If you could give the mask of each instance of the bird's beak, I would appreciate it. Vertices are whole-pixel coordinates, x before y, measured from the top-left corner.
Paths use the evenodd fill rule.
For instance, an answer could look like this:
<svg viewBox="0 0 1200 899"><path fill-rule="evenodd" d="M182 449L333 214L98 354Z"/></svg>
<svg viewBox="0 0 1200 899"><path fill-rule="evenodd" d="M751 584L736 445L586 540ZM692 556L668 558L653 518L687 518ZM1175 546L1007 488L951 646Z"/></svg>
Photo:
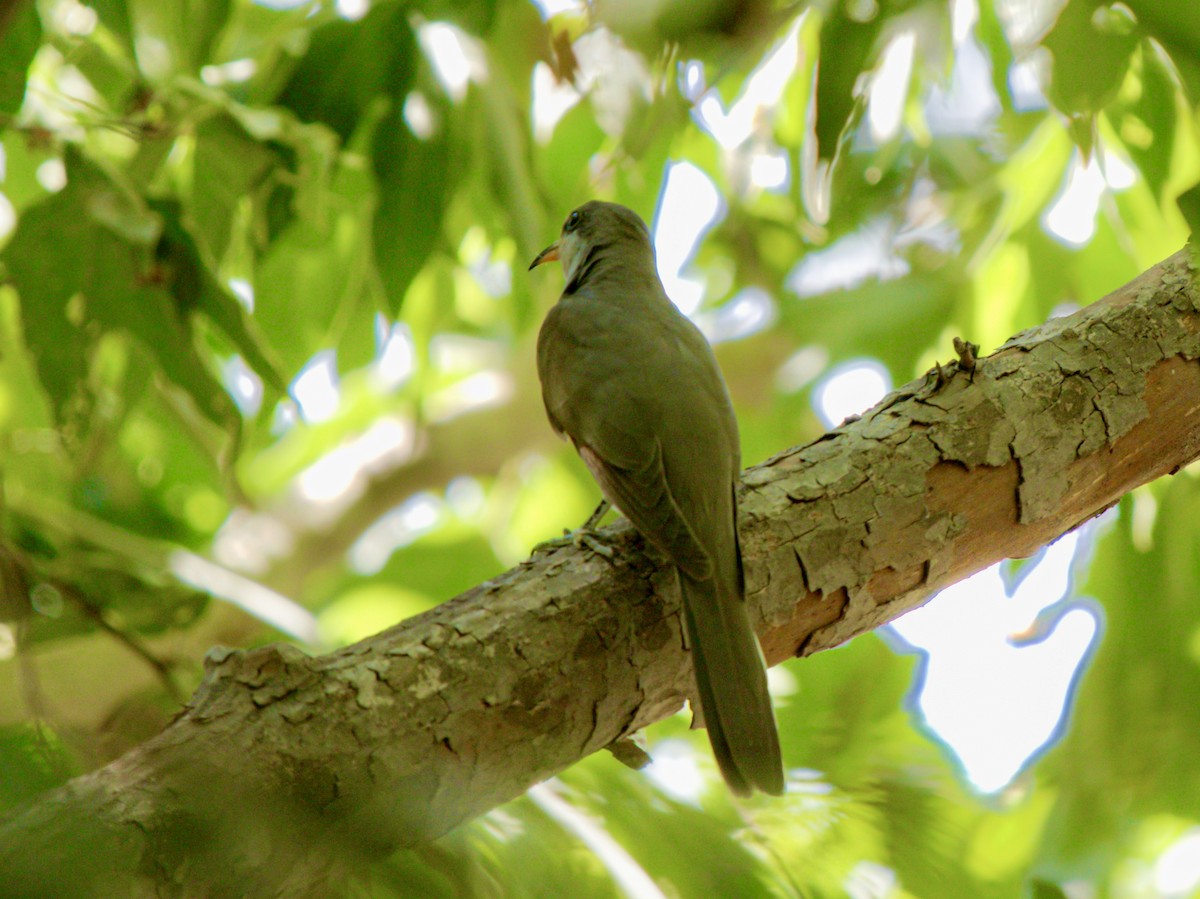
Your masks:
<svg viewBox="0 0 1200 899"><path fill-rule="evenodd" d="M530 265L529 271L543 263L558 260L560 259L559 248L559 242L556 241L539 253Z"/></svg>

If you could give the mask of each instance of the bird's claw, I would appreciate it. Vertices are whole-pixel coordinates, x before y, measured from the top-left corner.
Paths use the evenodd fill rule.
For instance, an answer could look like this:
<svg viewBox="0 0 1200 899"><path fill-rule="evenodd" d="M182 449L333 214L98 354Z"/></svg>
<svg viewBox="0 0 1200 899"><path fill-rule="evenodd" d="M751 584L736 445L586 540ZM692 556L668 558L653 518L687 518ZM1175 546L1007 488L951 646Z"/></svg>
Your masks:
<svg viewBox="0 0 1200 899"><path fill-rule="evenodd" d="M564 530L563 536L543 541L533 547L532 554L546 553L563 547L572 546L578 549L590 552L610 560L614 557L614 551L596 531L586 527L582 527L572 531Z"/></svg>
<svg viewBox="0 0 1200 899"><path fill-rule="evenodd" d="M614 551L597 533L590 531L577 531L575 537L575 545L579 548L588 550L609 560L613 559Z"/></svg>

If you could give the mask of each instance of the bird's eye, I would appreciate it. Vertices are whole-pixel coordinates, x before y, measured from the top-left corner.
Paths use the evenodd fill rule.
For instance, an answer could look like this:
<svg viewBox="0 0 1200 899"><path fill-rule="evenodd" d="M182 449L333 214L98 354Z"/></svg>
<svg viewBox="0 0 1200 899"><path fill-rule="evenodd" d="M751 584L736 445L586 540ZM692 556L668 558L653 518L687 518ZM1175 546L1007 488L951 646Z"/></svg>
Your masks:
<svg viewBox="0 0 1200 899"><path fill-rule="evenodd" d="M581 214L579 210L574 210L569 216L565 224L564 229L566 231L572 231L579 223L581 219Z"/></svg>

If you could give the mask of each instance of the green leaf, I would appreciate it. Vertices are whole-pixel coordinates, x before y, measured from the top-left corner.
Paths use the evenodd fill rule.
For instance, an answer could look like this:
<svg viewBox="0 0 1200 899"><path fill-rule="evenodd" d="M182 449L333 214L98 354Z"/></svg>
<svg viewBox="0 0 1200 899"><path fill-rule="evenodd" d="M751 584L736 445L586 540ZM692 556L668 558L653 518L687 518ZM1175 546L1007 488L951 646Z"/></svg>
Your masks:
<svg viewBox="0 0 1200 899"><path fill-rule="evenodd" d="M1043 851L1069 873L1092 876L1095 858L1119 859L1138 817L1163 814L1194 818L1200 793L1200 773L1193 761L1200 756L1200 731L1195 726L1195 710L1200 704L1200 668L1197 664L1200 627L1200 606L1196 601L1196 584L1200 582L1200 561L1193 524L1200 513L1200 480L1184 473L1121 502L1121 520L1099 542L1084 589L1103 603L1104 623L1102 641L1083 678L1066 739L1042 761L1042 772L1060 794ZM1137 504L1157 503L1153 529L1148 532L1132 513Z"/></svg>
<svg viewBox="0 0 1200 899"><path fill-rule="evenodd" d="M1187 190L1180 194L1176 201L1190 229L1189 241L1195 253L1200 253L1200 181Z"/></svg>
<svg viewBox="0 0 1200 899"><path fill-rule="evenodd" d="M1088 118L1106 107L1115 97L1123 81L1138 39L1132 22L1115 8L1097 4L1094 0L1071 0L1060 14L1054 27L1042 43L1053 56L1049 98L1057 109L1072 118Z"/></svg>
<svg viewBox="0 0 1200 899"><path fill-rule="evenodd" d="M488 176L500 210L504 216L507 233L515 237L520 256L532 259L547 243L547 229L530 166L530 136L527 118L523 115L508 86L498 78L487 82L472 90L466 102L466 113L476 126L474 145L488 147L488 152L482 156L489 169Z"/></svg>
<svg viewBox="0 0 1200 899"><path fill-rule="evenodd" d="M97 14L100 25L120 41L125 49L132 53L133 41L133 33L128 0L89 0L88 4Z"/></svg>
<svg viewBox="0 0 1200 899"><path fill-rule="evenodd" d="M738 825L737 819L661 796L643 774L623 767L602 755L589 765L574 768L567 780L593 787L580 794L573 804L584 806L590 815L604 815L606 828L653 879L672 885L676 896L771 896L765 885L763 862L745 842L732 836ZM706 858L705 865L695 865L695 858ZM587 798L601 795L604 800L588 802ZM689 847L687 854L677 851L682 844Z"/></svg>
<svg viewBox="0 0 1200 899"><path fill-rule="evenodd" d="M462 145L448 132L450 107L442 103L434 108L442 120L437 131L425 139L418 138L409 128L399 107L394 107L379 125L372 150L372 162L378 184L378 199L372 235L376 263L392 314L396 314L413 279L424 266L441 240L442 219L462 161L458 153Z"/></svg>
<svg viewBox="0 0 1200 899"><path fill-rule="evenodd" d="M312 33L310 46L278 98L278 103L293 110L302 121L319 121L329 125L346 143L360 122L367 107L381 97L389 98L394 106L402 106L412 80L418 53L409 18L408 3L392 1L376 4L364 18L354 22L339 19L320 26Z"/></svg>
<svg viewBox="0 0 1200 899"><path fill-rule="evenodd" d="M261 185L279 162L278 154L254 138L229 114L220 114L207 119L196 128L192 183L185 203L194 221L197 235L215 263L221 261L233 235L233 226L239 205Z"/></svg>
<svg viewBox="0 0 1200 899"><path fill-rule="evenodd" d="M0 769L6 773L0 780L0 813L16 809L42 793L60 785L79 772L65 745L45 728L31 724L8 724L0 728Z"/></svg>
<svg viewBox="0 0 1200 899"><path fill-rule="evenodd" d="M256 323L239 300L225 287L203 263L194 240L181 224L178 204L159 201L151 205L163 220L163 235L157 250L157 257L165 269L163 274L181 312L186 313L193 311L203 313L218 327L266 384L280 394L286 393L286 378L272 348L267 344Z"/></svg>
<svg viewBox="0 0 1200 899"><path fill-rule="evenodd" d="M866 354L879 359L903 381L906 373L913 372L920 357L934 342L944 325L953 303L953 286L944 276L936 278L915 274L908 278L892 281L870 280L858 286L804 299L785 309L785 321L807 342L814 342L826 347L834 361ZM903 344L893 338L898 331L908 335ZM948 345L940 352L947 357L952 353Z"/></svg>
<svg viewBox="0 0 1200 899"><path fill-rule="evenodd" d="M362 165L346 165L339 168L325 194L322 216L294 218L263 255L255 272L256 320L281 358L285 372L295 372L319 350L336 347L342 368L369 362L374 350L373 313L369 290L370 266L371 177Z"/></svg>
<svg viewBox="0 0 1200 899"><path fill-rule="evenodd" d="M601 148L605 135L597 122L594 111L585 99L567 111L558 122L544 152L535 155L542 169L540 173L541 179L553 193L555 204L562 210L569 209L588 193L589 186L588 161Z"/></svg>
<svg viewBox="0 0 1200 899"><path fill-rule="evenodd" d="M1013 51L993 1L979 4L979 21L977 27L978 37L990 57L990 78L997 97L1006 111L1012 112L1012 97L1009 80L1009 74L1014 61Z"/></svg>
<svg viewBox="0 0 1200 899"><path fill-rule="evenodd" d="M12 0L18 8L16 12L0 18L4 23L4 28L0 35L0 127L8 124L5 119L16 115L22 104L25 94L27 70L40 44L42 32L36 5L32 0Z"/></svg>
<svg viewBox="0 0 1200 899"><path fill-rule="evenodd" d="M48 148L40 144L29 135L18 130L0 130L0 150L4 157L4 178L2 184L3 194L18 213L27 207L47 197L47 190L39 181L37 174L40 166L56 156Z"/></svg>
<svg viewBox="0 0 1200 899"><path fill-rule="evenodd" d="M1141 94L1128 112L1137 120L1126 122L1122 129L1125 145L1157 197L1170 176L1175 147L1176 125L1176 102L1179 93L1176 80L1157 50L1147 42L1143 42L1141 55Z"/></svg>
<svg viewBox="0 0 1200 899"><path fill-rule="evenodd" d="M851 125L851 118L859 104L855 91L855 85L877 46L884 17L877 12L863 22L843 13L832 13L821 25L819 42L820 46L817 76L815 130L819 157L825 161L835 158L841 137Z"/></svg>
<svg viewBox="0 0 1200 899"><path fill-rule="evenodd" d="M154 285L148 262L151 249L157 239L156 216L116 186L96 167L72 151L67 158L68 186L23 214L4 258L20 295L24 333L42 382L52 400L61 424L74 418L72 405L81 402L87 406L86 380L92 351L105 332L113 330L131 334L156 360L167 377L190 394L203 414L221 424L233 420L233 405L198 355L189 331L167 293Z"/></svg>
<svg viewBox="0 0 1200 899"><path fill-rule="evenodd" d="M192 624L206 607L210 597L164 575L165 560L173 546L159 542L177 523L156 517L153 507L138 508L131 528L110 520L130 517L131 510L121 508L118 500L110 495L119 475L110 469L101 477L87 477L77 486L75 509L33 490L17 489L8 527L18 535L5 555L17 565L27 588L28 604L21 617L26 626L22 639L35 644L94 632L104 623L130 634L154 635ZM78 506L90 506L106 517L78 511ZM136 532L140 530L153 535L150 541Z"/></svg>
<svg viewBox="0 0 1200 899"><path fill-rule="evenodd" d="M199 3L192 0L125 0L134 38L133 45L141 70L151 82L164 83L171 75L194 74L211 59L214 45L229 16L232 0L205 0ZM120 11L113 10L116 20L120 18Z"/></svg>
<svg viewBox="0 0 1200 899"><path fill-rule="evenodd" d="M129 0L90 0L87 6L95 12L98 20L96 29L88 38L71 41L70 63L77 68L99 95L99 107L116 116L132 114L131 118L142 115L151 96L145 82L136 68L132 25ZM109 119L106 124L116 124L115 120ZM72 7L60 7L65 11Z"/></svg>
<svg viewBox="0 0 1200 899"><path fill-rule="evenodd" d="M1167 51L1182 77L1192 105L1200 103L1200 5L1191 0L1130 0L1127 4L1133 11L1143 32L1151 36Z"/></svg>
<svg viewBox="0 0 1200 899"><path fill-rule="evenodd" d="M775 119L775 137L783 147L795 152L807 138L810 106L813 100L813 82L817 75L816 67L806 62L797 65L789 77L782 93L777 115ZM806 61L814 58L817 52L820 30L819 18L810 16L798 28L795 36L797 59Z"/></svg>
<svg viewBox="0 0 1200 899"><path fill-rule="evenodd" d="M1058 885L1052 882L1040 878L1030 881L1029 895L1030 899L1068 899L1068 894Z"/></svg>

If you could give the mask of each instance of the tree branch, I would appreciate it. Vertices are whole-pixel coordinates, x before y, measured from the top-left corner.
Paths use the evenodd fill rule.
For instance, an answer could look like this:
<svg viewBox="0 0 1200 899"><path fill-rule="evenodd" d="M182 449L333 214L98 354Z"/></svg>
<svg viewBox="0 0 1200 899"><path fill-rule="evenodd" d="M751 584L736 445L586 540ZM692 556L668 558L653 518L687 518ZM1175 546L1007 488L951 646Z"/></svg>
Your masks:
<svg viewBox="0 0 1200 899"><path fill-rule="evenodd" d="M623 522L609 530L618 550L615 564L568 549L527 562L431 611L345 649L313 659L286 645L209 653L207 678L182 715L166 731L105 768L70 782L0 829L0 882L22 895L93 894L141 895L182 883L178 895L317 895L346 855L371 855L432 839L680 706L691 678L680 634L674 572L647 556L633 529ZM934 592L1003 558L1024 556L1107 508L1133 487L1179 469L1200 454L1200 289L1184 251L1090 307L1018 335L968 373L949 366L898 390L859 419L746 471L740 500L748 595L770 663L830 648L924 603Z"/></svg>

